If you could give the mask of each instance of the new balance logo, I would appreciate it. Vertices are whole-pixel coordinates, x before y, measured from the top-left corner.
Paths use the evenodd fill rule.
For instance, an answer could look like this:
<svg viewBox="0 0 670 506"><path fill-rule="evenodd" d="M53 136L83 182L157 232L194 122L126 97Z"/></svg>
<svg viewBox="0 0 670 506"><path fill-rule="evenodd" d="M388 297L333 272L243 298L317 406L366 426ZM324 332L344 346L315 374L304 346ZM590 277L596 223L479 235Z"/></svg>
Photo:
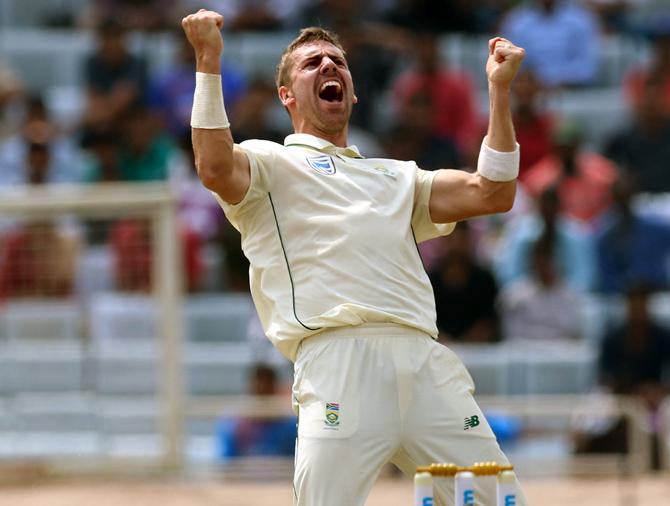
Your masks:
<svg viewBox="0 0 670 506"><path fill-rule="evenodd" d="M477 415L473 415L473 416L464 419L464 430L467 430L471 428L477 427L480 423L479 419Z"/></svg>

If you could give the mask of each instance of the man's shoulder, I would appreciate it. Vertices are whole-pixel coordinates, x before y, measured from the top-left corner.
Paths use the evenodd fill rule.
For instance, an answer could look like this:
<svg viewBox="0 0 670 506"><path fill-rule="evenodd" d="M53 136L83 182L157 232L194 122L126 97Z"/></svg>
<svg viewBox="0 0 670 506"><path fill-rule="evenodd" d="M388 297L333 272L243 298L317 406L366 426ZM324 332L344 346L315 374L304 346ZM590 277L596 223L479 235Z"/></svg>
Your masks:
<svg viewBox="0 0 670 506"><path fill-rule="evenodd" d="M248 139L236 145L250 155L260 157L272 157L277 155L277 154L286 150L285 146L276 142L260 139Z"/></svg>
<svg viewBox="0 0 670 506"><path fill-rule="evenodd" d="M282 150L286 148L284 145L273 141L261 139L248 139L243 141L238 144L241 147L245 149L253 149L278 150Z"/></svg>
<svg viewBox="0 0 670 506"><path fill-rule="evenodd" d="M383 165L392 165L401 169L410 171L415 170L418 166L416 162L411 160L401 160L392 158L378 157L372 157L368 158L364 158L363 160L370 163L374 164Z"/></svg>

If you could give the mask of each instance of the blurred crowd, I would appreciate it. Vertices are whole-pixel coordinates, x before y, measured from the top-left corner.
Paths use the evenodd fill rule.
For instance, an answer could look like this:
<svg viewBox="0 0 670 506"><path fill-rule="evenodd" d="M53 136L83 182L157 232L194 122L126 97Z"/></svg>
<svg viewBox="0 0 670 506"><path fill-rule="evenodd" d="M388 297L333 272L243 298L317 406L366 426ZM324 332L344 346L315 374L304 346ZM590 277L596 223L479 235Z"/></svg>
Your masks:
<svg viewBox="0 0 670 506"><path fill-rule="evenodd" d="M96 0L85 10L44 20L46 25L93 31L97 47L81 64L85 108L75 127L64 128L53 118L42 94L7 64L0 64L0 191L22 184L168 181L179 197L180 242L183 248L185 289L194 293L212 286L203 267L205 252L214 247L221 252L220 290L248 291L247 265L239 246L239 237L196 176L190 144L189 120L194 86L194 55L178 30L180 17L203 6L225 14L225 33L287 31L314 24L330 27L342 36L360 104L355 107L349 139L367 156L414 160L424 169L452 167L473 171L487 122L476 77L451 66L440 42L452 32L474 37L501 34L527 50L526 64L513 85L513 115L522 154L517 201L510 214L460 224L452 235L421 244L422 255L435 292L441 341L488 343L509 339L583 340L582 312L584 298L594 294L627 298L630 309L624 322L606 330L602 337L601 383L617 393L642 393L653 408L670 388L667 375L670 353L668 331L651 320L645 304L653 294L670 290L670 166L670 8L661 0L444 0L319 0ZM25 225L3 224L0 229L0 298L73 296L75 259L85 244L107 244L114 253L116 289L145 292L151 287L151 245L148 222L126 218L90 227L46 220ZM586 126L547 107L551 95L598 87L603 36L633 37L649 47L650 60L629 67L620 85L629 115L599 146L591 144ZM277 113L278 103L272 81L245 74L238 62L224 57L223 90L235 140L261 138L281 142L290 129L288 118ZM179 46L171 66L152 73L144 56L129 50L128 34L134 32L173 32Z"/></svg>

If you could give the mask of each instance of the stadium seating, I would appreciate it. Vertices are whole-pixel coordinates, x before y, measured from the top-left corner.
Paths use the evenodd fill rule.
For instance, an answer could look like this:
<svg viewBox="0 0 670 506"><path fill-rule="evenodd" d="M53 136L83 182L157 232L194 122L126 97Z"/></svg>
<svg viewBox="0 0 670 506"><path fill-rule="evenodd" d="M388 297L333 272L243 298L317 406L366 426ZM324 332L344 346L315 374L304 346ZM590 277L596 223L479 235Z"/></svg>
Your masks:
<svg viewBox="0 0 670 506"><path fill-rule="evenodd" d="M254 311L252 301L248 294L207 294L189 296L185 301L183 308L186 340L194 342L241 342L246 341L248 323Z"/></svg>

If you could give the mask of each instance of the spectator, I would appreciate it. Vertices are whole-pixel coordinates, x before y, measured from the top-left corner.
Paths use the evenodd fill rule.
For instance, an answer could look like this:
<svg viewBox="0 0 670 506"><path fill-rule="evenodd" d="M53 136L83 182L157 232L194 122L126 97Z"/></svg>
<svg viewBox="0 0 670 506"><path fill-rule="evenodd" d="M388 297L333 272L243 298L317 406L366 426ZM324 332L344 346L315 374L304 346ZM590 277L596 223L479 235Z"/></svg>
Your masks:
<svg viewBox="0 0 670 506"><path fill-rule="evenodd" d="M79 18L79 23L84 26L96 26L108 19L118 20L119 24L130 30L139 30L143 31L164 29L172 26L172 11L177 0L94 0L88 1Z"/></svg>
<svg viewBox="0 0 670 506"><path fill-rule="evenodd" d="M374 7L374 2L359 2L355 0L313 0L311 1L303 1L300 10L298 14L291 24L291 29L298 29L302 27L313 25L328 27L336 27L342 25L350 25L352 20L357 23L364 23L366 27L370 27L373 22L375 26L379 26L378 8Z"/></svg>
<svg viewBox="0 0 670 506"><path fill-rule="evenodd" d="M589 235L583 224L561 213L559 200L556 188L550 187L542 193L536 203L537 212L520 216L506 225L500 247L496 267L498 279L504 286L519 280L531 277L533 264L531 252L533 246L543 235L553 242L553 267L561 279L573 290L584 293L593 287L595 272L593 246Z"/></svg>
<svg viewBox="0 0 670 506"><path fill-rule="evenodd" d="M503 36L526 49L526 65L536 73L544 85L550 87L591 85L597 82L600 30L597 18L588 10L572 0L532 0L528 3L521 5L509 11L502 23L501 30Z"/></svg>
<svg viewBox="0 0 670 506"><path fill-rule="evenodd" d="M75 269L75 263L78 244L76 240L60 231L49 220L32 222L17 230L12 231L0 241L0 299L23 297L64 297L72 295Z"/></svg>
<svg viewBox="0 0 670 506"><path fill-rule="evenodd" d="M122 176L119 158L119 133L112 129L104 128L87 131L83 137L81 143L87 154L85 174L84 180L91 183L98 182L117 182L122 180Z"/></svg>
<svg viewBox="0 0 670 506"><path fill-rule="evenodd" d="M190 132L190 120L195 84L195 53L182 32L175 36L178 42L178 46L174 63L151 80L147 94L147 102L151 109L160 115L167 129L174 137L179 138ZM226 104L231 110L244 95L246 91L246 80L242 73L234 67L224 62L222 69L222 85Z"/></svg>
<svg viewBox="0 0 670 506"><path fill-rule="evenodd" d="M555 239L545 233L532 246L529 275L515 281L504 288L500 296L500 303L505 338L533 340L567 340L581 337L581 302L579 293L569 287L562 279L555 265Z"/></svg>
<svg viewBox="0 0 670 506"><path fill-rule="evenodd" d="M605 155L616 162L621 166L635 174L638 181L639 190L648 193L659 193L670 192L670 172L667 167L667 163L670 158L670 117L663 105L663 90L660 82L650 79L645 84L634 106L634 115L630 124L626 126L609 140L604 151Z"/></svg>
<svg viewBox="0 0 670 506"><path fill-rule="evenodd" d="M73 290L76 258L78 243L75 236L67 234L48 219L39 219L11 231L0 241L0 299L19 297L63 297L71 295ZM42 185L48 181L48 172L51 166L49 145L45 143L32 143L27 146L26 163L27 184Z"/></svg>
<svg viewBox="0 0 670 506"><path fill-rule="evenodd" d="M299 15L300 8L309 1L305 0L181 0L179 9L184 13L190 13L200 8L204 8L221 13L226 20L226 29L245 31L278 30L283 28Z"/></svg>
<svg viewBox="0 0 670 506"><path fill-rule="evenodd" d="M651 320L648 310L649 287L642 283L634 282L627 288L628 315L625 322L607 333L602 342L599 363L599 382L606 392L617 395L628 395L640 397L648 410L651 445L652 468L659 469L659 435L660 415L658 408L661 402L670 392L670 383L664 373L670 366L670 334ZM576 449L578 453L604 452L628 453L628 425L626 419L620 418L598 426L600 430L582 432L576 435Z"/></svg>
<svg viewBox="0 0 670 506"><path fill-rule="evenodd" d="M236 457L253 456L293 456L297 434L296 418L292 417L246 417L233 419L227 418L220 421L217 428L220 444L219 455L224 461ZM250 395L255 396L268 400L278 394L277 374L273 368L263 364L257 364L251 369L249 391Z"/></svg>
<svg viewBox="0 0 670 506"><path fill-rule="evenodd" d="M146 86L146 76L145 61L129 52L126 45L125 30L118 20L111 18L102 22L97 31L98 47L96 51L86 59L84 70L84 79L87 90L87 103L84 119L85 126L91 127L115 125L121 117L125 115L132 106L143 100Z"/></svg>
<svg viewBox="0 0 670 506"><path fill-rule="evenodd" d="M558 196L555 188L548 188L537 201L537 212L520 216L507 224L497 257L498 261L496 268L499 281L504 285L530 277L532 269L531 253L533 245L542 237L548 237L552 242L554 258L554 268L559 276L570 288L579 292L586 292L593 286L594 270L593 248L586 229L580 222L561 214Z"/></svg>
<svg viewBox="0 0 670 506"><path fill-rule="evenodd" d="M499 341L498 322L498 315L495 308L495 301L498 291L494 277L488 270L475 261L468 223L462 221L450 236L437 239L444 245L444 253L430 277L435 296L439 339L445 341L480 343Z"/></svg>
<svg viewBox="0 0 670 506"><path fill-rule="evenodd" d="M392 24L414 31L449 32L486 33L491 31L500 14L503 2L474 2L466 0L453 0L436 2L429 0L395 0L393 6L386 14L385 19Z"/></svg>
<svg viewBox="0 0 670 506"><path fill-rule="evenodd" d="M616 178L617 170L614 164L598 153L588 151L582 147L583 132L577 123L566 121L556 127L552 135L552 152L543 158L527 171L523 184L530 195L537 197L546 189L553 186L557 188L561 209L561 213L588 224L606 210L610 202L610 188Z"/></svg>
<svg viewBox="0 0 670 506"><path fill-rule="evenodd" d="M82 137L81 144L85 154L85 167L83 181L87 183L105 183L118 182L122 179L119 161L119 135L115 130L102 128L88 130ZM85 219L84 227L87 245L100 245L106 243L114 220L106 218Z"/></svg>
<svg viewBox="0 0 670 506"><path fill-rule="evenodd" d="M155 117L145 107L136 107L127 112L121 123L123 134L123 141L120 148L119 165L122 181L157 181L170 179L175 180L184 178L183 165L177 164L178 151L169 137L161 131Z"/></svg>
<svg viewBox="0 0 670 506"><path fill-rule="evenodd" d="M648 303L650 288L643 283L632 280L626 291L627 297L628 315L624 323L608 332L602 342L600 361L600 383L613 393L624 395L640 395L650 409L656 410L664 396L670 393L670 383L663 379L664 369L670 365L670 335L666 329L658 326L650 317L648 310Z"/></svg>
<svg viewBox="0 0 670 506"><path fill-rule="evenodd" d="M117 290L128 292L138 292L149 293L153 288L153 245L149 220L128 218L118 221L111 227L109 240L113 254L114 262L115 284ZM197 290L201 281L202 268L201 259L201 244L197 236L188 230L181 231L179 237L182 246L184 285L187 292L193 292Z"/></svg>
<svg viewBox="0 0 670 506"><path fill-rule="evenodd" d="M646 34L652 43L652 57L646 64L634 66L624 78L624 90L631 108L638 109L648 98L648 84L653 83L658 89L656 108L660 109L660 113L666 116L670 114L670 12L662 11L661 13L657 12L650 16L651 20L647 22Z"/></svg>
<svg viewBox="0 0 670 506"><path fill-rule="evenodd" d="M631 5L636 3L635 7L639 7L639 0L585 0L585 5L597 14L606 33L619 33L628 34L632 29L631 23L629 19L630 10L635 6Z"/></svg>
<svg viewBox="0 0 670 506"><path fill-rule="evenodd" d="M14 133L15 129L15 122L12 116L12 105L18 102L25 92L23 84L10 67L9 67L0 59L0 142L6 137Z"/></svg>
<svg viewBox="0 0 670 506"><path fill-rule="evenodd" d="M598 281L598 290L608 293L623 293L632 280L638 280L657 289L669 289L670 281L667 265L670 260L670 225L657 219L637 214L630 205L635 192L635 181L633 176L627 173L623 173L612 189L613 197L613 206L596 232Z"/></svg>
<svg viewBox="0 0 670 506"><path fill-rule="evenodd" d="M518 74L512 87L513 107L513 118L518 142L523 148L521 152L519 179L523 182L529 168L549 154L552 148L552 132L555 126L555 121L553 115L543 109L541 103L545 89L533 71L528 68Z"/></svg>
<svg viewBox="0 0 670 506"><path fill-rule="evenodd" d="M413 52L416 56L415 64L412 69L400 75L393 84L393 95L396 109L402 111L419 92L425 94L429 100L428 112L433 126L433 135L446 141L455 142L465 162L475 161L481 137L482 125L477 111L475 87L469 76L462 72L449 69L441 62L437 36L430 34L421 34L415 40Z"/></svg>
<svg viewBox="0 0 670 506"><path fill-rule="evenodd" d="M277 105L276 90L272 84L262 79L256 79L250 85L247 93L232 109L232 115L235 119L235 142L240 143L248 139L266 139L270 141L281 143L289 132L279 129L274 125L271 113Z"/></svg>
<svg viewBox="0 0 670 506"><path fill-rule="evenodd" d="M442 168L462 167L458 149L451 139L438 137L434 132L433 119L433 103L427 93L418 90L402 107L394 124L385 137L384 142L387 156L400 160L414 160L419 167L425 170L436 170Z"/></svg>
<svg viewBox="0 0 670 506"><path fill-rule="evenodd" d="M7 186L31 183L26 163L30 156L30 145L45 145L48 155L49 166L45 174L47 183L78 182L83 179L85 168L84 161L80 151L71 138L61 133L59 127L51 118L42 97L37 94L28 98L25 102L25 112L23 120L18 132L4 140L0 145L0 186Z"/></svg>

